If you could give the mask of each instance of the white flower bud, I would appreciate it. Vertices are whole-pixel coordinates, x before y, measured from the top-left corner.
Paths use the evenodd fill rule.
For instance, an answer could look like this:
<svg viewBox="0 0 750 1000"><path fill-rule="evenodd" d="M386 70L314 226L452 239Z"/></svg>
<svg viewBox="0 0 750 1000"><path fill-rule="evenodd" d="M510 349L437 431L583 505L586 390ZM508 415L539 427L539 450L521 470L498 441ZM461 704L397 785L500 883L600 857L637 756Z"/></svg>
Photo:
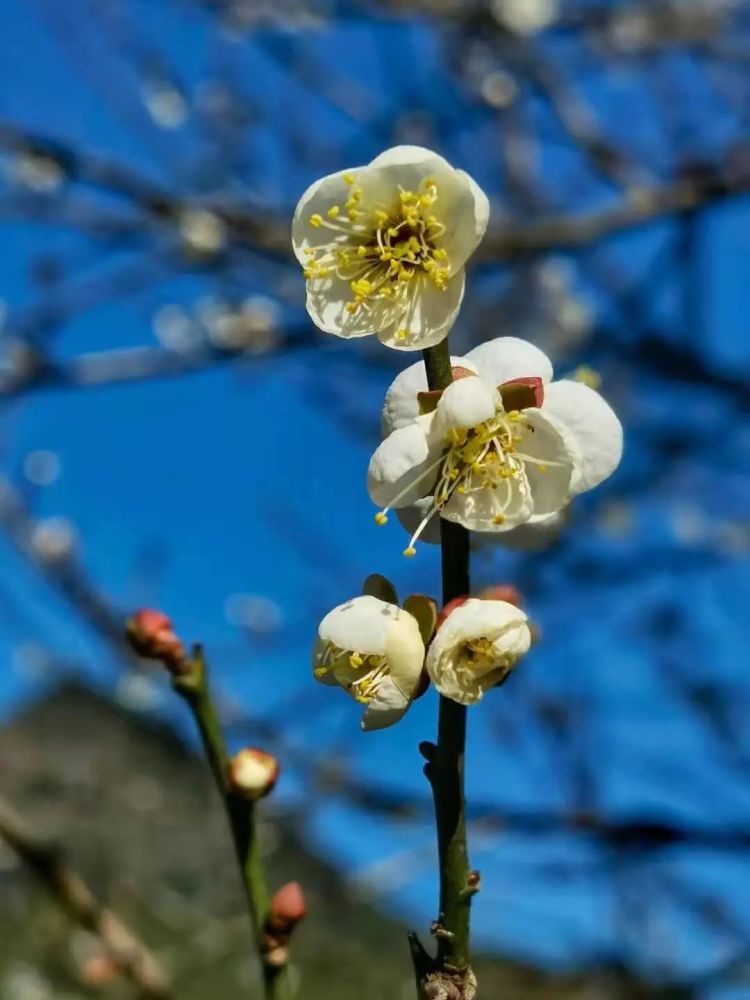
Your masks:
<svg viewBox="0 0 750 1000"><path fill-rule="evenodd" d="M231 760L229 767L229 780L232 790L243 797L253 800L257 800L269 794L274 787L278 779L280 771L278 762L274 756L260 749L254 748L245 748L237 753Z"/></svg>

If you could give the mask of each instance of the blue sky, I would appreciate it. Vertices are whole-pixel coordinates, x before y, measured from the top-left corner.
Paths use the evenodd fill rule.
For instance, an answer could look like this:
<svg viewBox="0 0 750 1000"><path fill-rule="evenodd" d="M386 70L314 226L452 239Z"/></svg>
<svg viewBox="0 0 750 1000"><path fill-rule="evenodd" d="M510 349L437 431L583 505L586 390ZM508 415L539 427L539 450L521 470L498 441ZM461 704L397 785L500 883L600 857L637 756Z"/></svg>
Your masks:
<svg viewBox="0 0 750 1000"><path fill-rule="evenodd" d="M554 356L560 373L590 360L626 424L626 457L612 483L581 502L563 544L551 554L480 552L475 559L475 581L515 580L523 586L544 638L512 683L472 713L468 775L469 801L521 809L566 809L586 784L592 807L610 817L667 816L702 827L750 823L747 775L735 746L750 696L743 658L746 648L748 459L750 431L734 385L750 368L745 305L750 265L750 208L742 198L711 211L700 230L700 274L705 288L698 342L681 313L674 283L667 280L645 300L643 330L622 322L582 271L575 271L569 292L590 307L595 321L587 337ZM245 707L283 723L294 746L346 759L363 779L422 799L426 794L416 744L434 732L435 700L431 693L391 732L361 737L355 704L310 682L307 651L320 615L355 592L371 570L391 575L401 592L437 590L437 553L424 545L415 561L402 560L399 528L376 528L363 482L383 394L400 360L377 348L331 343L311 332L300 350L169 381L30 395L4 407L4 472L21 482L27 453L47 449L61 456L62 473L51 486L29 490L38 517L63 516L75 524L90 577L120 606L157 601L173 616L182 634L206 642L221 691ZM298 35L264 30L240 42L221 37L201 17L189 18L171 2L132 3L141 38L122 59L81 11L12 1L0 21L13 30L0 31L0 117L124 163L184 194L205 194L212 137L188 121L175 131L156 128L143 105L143 78L132 72L133 52L160 53L191 103L221 67L252 98L250 124L221 188L286 219L306 184L323 172L366 160L430 112L435 143L500 198L490 113L446 72L445 40L420 23L353 23ZM679 911L659 878L719 896L741 929L750 923L744 858L686 849L614 874L600 850L567 834L528 836L485 830L476 822L473 859L484 875L475 918L477 941L562 965L619 950L652 973L703 969L731 954L740 941L729 931L710 933ZM154 342L154 316L167 305L190 309L207 294L272 295L283 323L303 324L300 275L250 258L224 277L165 267L142 291L87 309L54 334L59 356ZM320 850L359 879L376 872L381 902L423 925L435 914L430 825L394 824L333 799L309 809L309 830ZM74 660L92 681L112 687L112 658L5 545L0 560L4 662L24 662L18 651L38 640ZM88 280L138 258L68 229L15 219L2 225L0 288L11 326L40 295L29 279L29 262L42 253L66 260L73 281ZM667 225L608 241L603 255L634 281L648 271L673 232ZM277 606L281 624L271 637L247 642L225 614L231 594L258 595ZM480 310L500 301L508 282L486 267L474 276L455 341L461 347L482 328ZM706 384L656 367L640 340L646 334L667 347L695 349L716 381ZM644 106L642 89L627 65L589 91L601 110ZM649 898L644 934L625 941L620 933L624 881ZM692 103L704 144L719 146L729 126L706 95ZM6 711L38 689L26 670L0 672L0 696ZM551 189L580 164L555 143L544 158ZM550 344L536 297L511 330ZM645 115L632 139L645 154L658 140ZM716 689L730 709L722 734L705 689ZM288 772L279 793L310 806L298 777ZM358 122L325 104L326 87L357 109ZM581 188L581 206L607 203L596 184ZM567 705L565 730L555 734L549 712ZM147 557L161 566L158 579L144 582L141 567ZM162 690L158 708L175 715L168 692ZM541 134L556 134L538 107Z"/></svg>

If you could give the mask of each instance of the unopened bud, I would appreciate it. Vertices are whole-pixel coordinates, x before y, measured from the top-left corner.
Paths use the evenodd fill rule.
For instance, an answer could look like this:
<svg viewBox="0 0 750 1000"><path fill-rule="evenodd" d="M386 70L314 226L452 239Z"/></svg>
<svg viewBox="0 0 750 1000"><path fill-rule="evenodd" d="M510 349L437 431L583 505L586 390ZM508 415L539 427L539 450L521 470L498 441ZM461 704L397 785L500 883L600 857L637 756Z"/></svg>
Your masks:
<svg viewBox="0 0 750 1000"><path fill-rule="evenodd" d="M478 595L480 599L487 600L505 601L518 607L522 606L523 600L521 595L517 588L510 584L497 585L486 588Z"/></svg>
<svg viewBox="0 0 750 1000"><path fill-rule="evenodd" d="M267 927L269 931L278 935L289 935L294 928L307 914L307 909L303 891L301 885L297 882L291 882L286 884L275 893L271 900L267 921Z"/></svg>
<svg viewBox="0 0 750 1000"><path fill-rule="evenodd" d="M111 985L118 977L118 968L112 956L101 954L91 954L82 961L80 969L81 979L86 986L95 987L102 987Z"/></svg>
<svg viewBox="0 0 750 1000"><path fill-rule="evenodd" d="M468 599L470 595L465 595L453 599L447 603L439 613L436 624L436 629L439 629L448 616L458 607L465 603Z"/></svg>
<svg viewBox="0 0 750 1000"><path fill-rule="evenodd" d="M260 749L254 748L245 748L237 753L231 760L229 766L229 782L233 791L243 797L254 801L262 798L272 791L278 779L280 771L278 762L274 756Z"/></svg>
<svg viewBox="0 0 750 1000"><path fill-rule="evenodd" d="M162 661L171 670L179 670L185 661L184 648L174 631L171 619L163 613L154 609L141 609L131 616L126 627L126 635L131 646L138 655L148 658Z"/></svg>

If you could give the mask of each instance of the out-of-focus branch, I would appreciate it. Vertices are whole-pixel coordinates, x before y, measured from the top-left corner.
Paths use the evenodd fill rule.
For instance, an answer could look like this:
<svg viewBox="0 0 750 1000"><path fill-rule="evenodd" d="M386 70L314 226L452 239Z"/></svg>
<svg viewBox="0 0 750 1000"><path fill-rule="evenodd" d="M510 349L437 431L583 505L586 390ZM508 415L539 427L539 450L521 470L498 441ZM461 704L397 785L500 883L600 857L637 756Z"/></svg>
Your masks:
<svg viewBox="0 0 750 1000"><path fill-rule="evenodd" d="M479 250L479 257L485 261L507 261L519 255L585 247L615 233L636 228L670 216L692 213L714 203L750 190L750 170L745 169L734 174L708 169L686 173L669 184L636 190L614 207L577 216L561 214L527 224L509 223L489 231Z"/></svg>
<svg viewBox="0 0 750 1000"><path fill-rule="evenodd" d="M117 916L98 901L79 874L70 866L59 849L36 834L6 801L0 799L0 835L19 857L44 883L73 921L96 936L118 972L133 983L144 1000L166 1000L174 995L169 978L156 958L125 924Z"/></svg>
<svg viewBox="0 0 750 1000"><path fill-rule="evenodd" d="M146 346L87 353L59 362L39 354L30 354L28 366L0 377L0 398L9 398L49 389L79 389L194 374L226 363L246 361L268 356L271 351L262 350L254 351L252 345L236 347L216 347L205 341L184 350ZM311 335L309 326L274 330L272 352L289 351L308 343Z"/></svg>

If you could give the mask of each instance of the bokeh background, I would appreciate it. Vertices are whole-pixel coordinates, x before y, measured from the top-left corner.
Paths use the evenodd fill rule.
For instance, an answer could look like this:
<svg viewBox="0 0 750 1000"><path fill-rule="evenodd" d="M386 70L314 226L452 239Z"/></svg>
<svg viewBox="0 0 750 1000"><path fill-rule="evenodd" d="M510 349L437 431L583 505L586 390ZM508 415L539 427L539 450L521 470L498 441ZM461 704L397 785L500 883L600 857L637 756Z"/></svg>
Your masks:
<svg viewBox="0 0 750 1000"><path fill-rule="evenodd" d="M194 733L164 679L125 651L121 624L131 608L154 603L170 613L183 637L205 642L232 744L261 743L279 755L285 773L267 813L279 840L291 835L320 880L360 915L424 928L435 915L436 875L430 801L416 746L435 731L436 700L431 692L391 731L361 736L354 703L311 680L307 655L319 618L376 570L394 579L401 593L436 591L438 554L426 544L406 562L398 523L375 527L364 481L385 387L408 358L370 341L345 344L317 333L305 315L303 278L290 257L289 223L296 200L310 181L403 142L431 146L471 173L492 197L491 227L472 267L464 306L451 340L454 353L501 334L524 336L545 349L561 375L589 366L626 426L625 461L609 483L576 503L566 531L533 552L478 546L472 563L476 586L510 581L520 588L544 638L505 687L472 712L467 776L472 860L484 875L473 918L477 946L504 969L523 970L486 996L669 997L733 1000L750 996L750 783L748 377L747 305L750 270L750 4L737 0L89 0L7 0L0 13L0 648L1 788L51 833L80 847L81 863L111 897L140 878L140 910L160 910L157 938L188 932L172 912L193 890L161 872L130 870L136 853L184 854L185 870L213 871L225 844L194 833L208 818L162 828L182 771L156 779L139 747L157 725L194 747ZM119 985L86 978L80 942L50 965L49 948L69 948L48 915L25 936L19 928L38 903L13 857L1 856L0 913L13 921L0 954L0 996L9 1000L105 994ZM189 962L173 940L168 958L181 996L249 995L246 966L220 987L195 985L201 956L229 970L207 943ZM362 996L399 996L392 983L367 990L363 964L393 963L408 998L408 957L364 932L351 981ZM143 832L135 855L122 813L105 823L107 796L132 785L131 819ZM299 960L300 995L330 996L341 972L334 935L323 948L331 989L314 994ZM137 748L104 765L123 725ZM189 933L217 915L209 900Z"/></svg>

